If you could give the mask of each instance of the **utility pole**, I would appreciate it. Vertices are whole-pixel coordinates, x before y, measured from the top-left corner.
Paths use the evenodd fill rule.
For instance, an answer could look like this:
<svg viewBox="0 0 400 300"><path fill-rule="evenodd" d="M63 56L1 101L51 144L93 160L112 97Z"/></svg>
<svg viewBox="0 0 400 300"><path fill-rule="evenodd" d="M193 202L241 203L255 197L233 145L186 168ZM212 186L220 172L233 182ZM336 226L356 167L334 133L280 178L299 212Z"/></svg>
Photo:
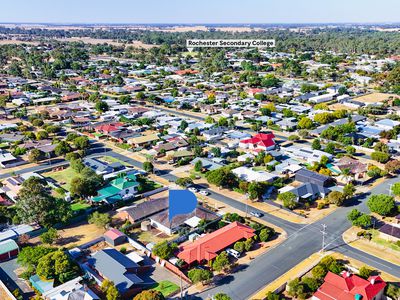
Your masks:
<svg viewBox="0 0 400 300"><path fill-rule="evenodd" d="M322 224L323 229L321 230L322 236L322 247L321 252L324 252L325 248L325 235L327 234L326 230L327 226L326 224Z"/></svg>

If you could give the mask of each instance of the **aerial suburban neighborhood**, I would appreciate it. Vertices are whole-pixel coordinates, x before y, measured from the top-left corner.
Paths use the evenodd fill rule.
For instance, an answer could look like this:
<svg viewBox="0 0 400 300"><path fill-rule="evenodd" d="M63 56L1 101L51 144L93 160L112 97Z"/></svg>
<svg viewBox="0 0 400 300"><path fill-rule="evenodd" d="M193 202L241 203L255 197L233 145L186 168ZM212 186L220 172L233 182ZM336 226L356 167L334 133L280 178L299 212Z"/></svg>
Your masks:
<svg viewBox="0 0 400 300"><path fill-rule="evenodd" d="M219 22L201 24L161 23L147 15L147 22L79 22L46 22L46 8L42 8L43 23L0 14L0 300L96 300L231 299L400 300L400 23L339 22L330 24L302 22L286 24L254 21L254 25ZM184 190L195 196L197 203L189 212L172 214L171 191ZM215 40L220 47L186 47L186 40ZM273 39L267 46L254 46L256 41ZM146 11L163 9L147 6Z"/></svg>

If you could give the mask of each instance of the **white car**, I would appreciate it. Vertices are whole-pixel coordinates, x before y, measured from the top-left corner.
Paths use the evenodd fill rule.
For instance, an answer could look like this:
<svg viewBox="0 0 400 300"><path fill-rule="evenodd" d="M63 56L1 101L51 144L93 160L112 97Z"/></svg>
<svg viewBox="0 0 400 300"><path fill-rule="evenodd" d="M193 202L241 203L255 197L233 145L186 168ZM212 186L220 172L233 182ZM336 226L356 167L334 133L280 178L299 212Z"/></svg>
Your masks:
<svg viewBox="0 0 400 300"><path fill-rule="evenodd" d="M205 196L208 196L210 193L206 190L202 190L198 193Z"/></svg>
<svg viewBox="0 0 400 300"><path fill-rule="evenodd" d="M187 189L193 193L197 193L199 191L197 189L193 187L190 187Z"/></svg>
<svg viewBox="0 0 400 300"><path fill-rule="evenodd" d="M229 248L228 247L225 251L227 252L227 254L232 256L238 259L240 257L240 253L237 251L233 249Z"/></svg>

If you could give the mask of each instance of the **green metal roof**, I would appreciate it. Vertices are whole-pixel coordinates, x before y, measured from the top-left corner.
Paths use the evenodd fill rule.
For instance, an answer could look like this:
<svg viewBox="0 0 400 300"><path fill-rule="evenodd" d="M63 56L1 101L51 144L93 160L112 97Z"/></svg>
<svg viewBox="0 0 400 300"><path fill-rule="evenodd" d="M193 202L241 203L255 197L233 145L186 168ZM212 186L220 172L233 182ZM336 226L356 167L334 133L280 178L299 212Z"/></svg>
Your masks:
<svg viewBox="0 0 400 300"><path fill-rule="evenodd" d="M19 248L16 242L15 241L10 239L11 240L8 240L0 242L0 255L7 253L14 250L19 249Z"/></svg>

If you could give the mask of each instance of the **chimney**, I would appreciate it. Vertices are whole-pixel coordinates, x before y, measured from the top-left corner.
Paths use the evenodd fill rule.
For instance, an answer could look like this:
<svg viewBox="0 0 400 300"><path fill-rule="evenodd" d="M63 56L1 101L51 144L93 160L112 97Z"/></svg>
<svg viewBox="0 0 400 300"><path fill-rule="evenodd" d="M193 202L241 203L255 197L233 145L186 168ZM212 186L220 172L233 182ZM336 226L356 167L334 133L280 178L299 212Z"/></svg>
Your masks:
<svg viewBox="0 0 400 300"><path fill-rule="evenodd" d="M375 278L372 278L370 281L371 285L374 285L375 283Z"/></svg>

